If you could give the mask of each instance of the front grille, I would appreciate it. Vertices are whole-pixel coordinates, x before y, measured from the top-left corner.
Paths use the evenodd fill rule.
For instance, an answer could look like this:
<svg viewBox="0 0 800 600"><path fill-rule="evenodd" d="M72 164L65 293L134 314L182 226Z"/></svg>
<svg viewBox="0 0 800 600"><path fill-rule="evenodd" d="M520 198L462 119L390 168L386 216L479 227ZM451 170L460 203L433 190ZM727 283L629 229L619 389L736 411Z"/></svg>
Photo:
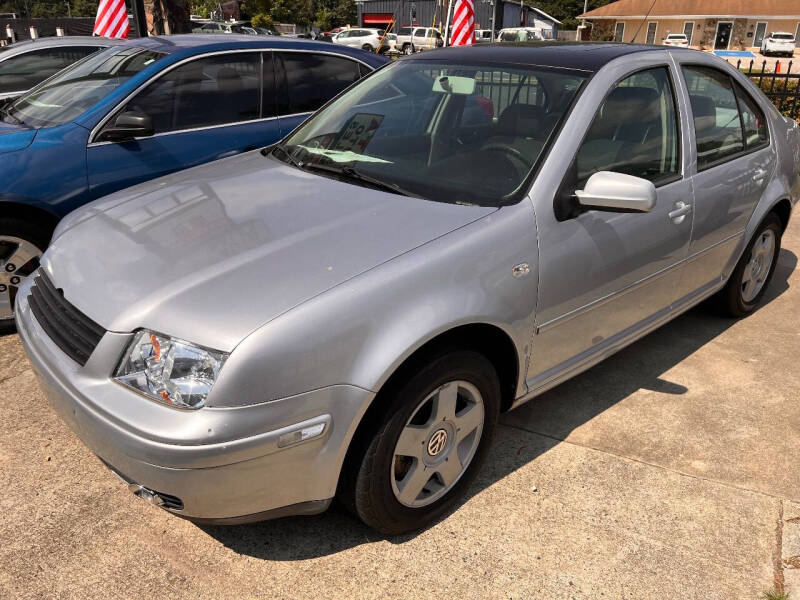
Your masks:
<svg viewBox="0 0 800 600"><path fill-rule="evenodd" d="M42 328L58 347L81 366L85 364L105 333L103 328L78 310L65 299L62 290L56 288L44 272L40 270L34 280L29 297L29 304L34 315Z"/></svg>

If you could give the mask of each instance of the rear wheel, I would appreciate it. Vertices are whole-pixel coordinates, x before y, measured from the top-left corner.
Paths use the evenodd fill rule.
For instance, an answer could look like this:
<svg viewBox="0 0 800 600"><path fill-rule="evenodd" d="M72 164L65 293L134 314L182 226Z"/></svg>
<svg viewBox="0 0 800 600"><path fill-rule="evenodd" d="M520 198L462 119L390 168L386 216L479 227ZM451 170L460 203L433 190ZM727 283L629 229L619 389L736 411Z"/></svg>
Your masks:
<svg viewBox="0 0 800 600"><path fill-rule="evenodd" d="M379 401L387 403L385 415L366 445L366 452L345 466L344 503L368 525L385 534L394 535L419 529L449 511L465 492L486 457L499 413L500 401L499 379L491 363L480 354L468 351L457 351L437 356L421 364L421 368Z"/></svg>
<svg viewBox="0 0 800 600"><path fill-rule="evenodd" d="M50 233L43 228L22 220L5 218L0 220L0 333L5 333L14 330L14 302L19 288L25 280L39 265L39 261L43 252L49 243Z"/></svg>
<svg viewBox="0 0 800 600"><path fill-rule="evenodd" d="M728 282L717 296L723 311L733 317L742 317L754 311L764 294L773 275L780 249L782 230L782 224L775 214L771 213L759 227L739 261Z"/></svg>

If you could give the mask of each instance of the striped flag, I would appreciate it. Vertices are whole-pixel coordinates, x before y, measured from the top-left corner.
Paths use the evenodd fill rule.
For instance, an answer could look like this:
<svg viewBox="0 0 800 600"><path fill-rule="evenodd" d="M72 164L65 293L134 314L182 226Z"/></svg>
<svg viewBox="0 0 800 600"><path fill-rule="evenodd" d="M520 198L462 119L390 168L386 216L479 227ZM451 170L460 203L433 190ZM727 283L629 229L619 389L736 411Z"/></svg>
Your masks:
<svg viewBox="0 0 800 600"><path fill-rule="evenodd" d="M475 36L475 14L473 0L456 0L456 3L453 15L453 23L451 40L450 45L454 46L467 45L473 45Z"/></svg>
<svg viewBox="0 0 800 600"><path fill-rule="evenodd" d="M125 0L100 0L99 4L93 33L98 36L118 39L127 37L130 30Z"/></svg>

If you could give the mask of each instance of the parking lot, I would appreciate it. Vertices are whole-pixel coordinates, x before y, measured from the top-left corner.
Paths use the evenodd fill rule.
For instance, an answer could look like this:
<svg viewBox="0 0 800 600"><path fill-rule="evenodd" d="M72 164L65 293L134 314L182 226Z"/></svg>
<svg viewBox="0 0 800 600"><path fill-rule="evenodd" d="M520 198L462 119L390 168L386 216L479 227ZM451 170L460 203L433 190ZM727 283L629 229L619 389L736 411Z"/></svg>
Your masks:
<svg viewBox="0 0 800 600"><path fill-rule="evenodd" d="M724 320L702 305L586 373L503 418L488 463L457 512L417 535L383 539L337 507L325 515L226 528L199 526L167 514L134 497L80 442L45 403L16 336L0 337L0 598L98 597L243 598L426 598L444 592L462 598L756 598L765 589L800 590L800 525L800 472L797 468L800 384L800 330L798 326L800 227L796 219L786 234L774 279L761 309L744 321Z"/></svg>

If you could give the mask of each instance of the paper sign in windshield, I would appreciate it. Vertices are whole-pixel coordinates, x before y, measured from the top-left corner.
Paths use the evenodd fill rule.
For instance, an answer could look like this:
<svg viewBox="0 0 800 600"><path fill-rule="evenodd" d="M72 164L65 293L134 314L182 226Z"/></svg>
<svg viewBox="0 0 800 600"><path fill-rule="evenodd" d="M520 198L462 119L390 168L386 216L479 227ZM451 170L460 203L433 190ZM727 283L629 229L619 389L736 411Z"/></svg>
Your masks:
<svg viewBox="0 0 800 600"><path fill-rule="evenodd" d="M333 149L344 151L351 151L358 154L363 154L367 146L371 140L375 132L379 127L384 117L383 115L360 113L352 116L346 123L334 145Z"/></svg>

